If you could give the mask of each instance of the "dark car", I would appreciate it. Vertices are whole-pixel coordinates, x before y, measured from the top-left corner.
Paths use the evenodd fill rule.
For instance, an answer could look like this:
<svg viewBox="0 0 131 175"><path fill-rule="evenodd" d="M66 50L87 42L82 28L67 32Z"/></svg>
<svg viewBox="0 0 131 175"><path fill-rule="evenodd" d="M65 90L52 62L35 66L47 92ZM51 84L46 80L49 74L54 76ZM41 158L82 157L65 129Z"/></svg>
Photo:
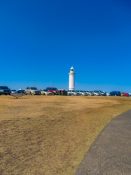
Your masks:
<svg viewBox="0 0 131 175"><path fill-rule="evenodd" d="M11 90L6 86L0 86L0 95L10 95L11 94Z"/></svg>
<svg viewBox="0 0 131 175"><path fill-rule="evenodd" d="M67 95L67 91L62 89L59 89L58 91L58 95L68 96Z"/></svg>
<svg viewBox="0 0 131 175"><path fill-rule="evenodd" d="M106 96L107 95L105 91L100 91L99 90L100 96Z"/></svg>
<svg viewBox="0 0 131 175"><path fill-rule="evenodd" d="M24 94L22 95L26 94L25 90L24 90L21 89L16 92L19 94Z"/></svg>
<svg viewBox="0 0 131 175"><path fill-rule="evenodd" d="M119 91L112 91L111 93L110 91L110 96L121 96L121 92Z"/></svg>

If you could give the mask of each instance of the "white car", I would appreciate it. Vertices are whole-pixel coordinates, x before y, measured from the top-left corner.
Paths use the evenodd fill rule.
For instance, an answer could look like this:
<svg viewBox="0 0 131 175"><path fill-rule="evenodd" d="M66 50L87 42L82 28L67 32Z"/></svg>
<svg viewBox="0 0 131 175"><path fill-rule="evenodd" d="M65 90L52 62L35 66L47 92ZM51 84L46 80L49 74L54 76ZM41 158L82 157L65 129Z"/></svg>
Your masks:
<svg viewBox="0 0 131 175"><path fill-rule="evenodd" d="M16 94L18 92L15 90L11 90L11 94Z"/></svg>
<svg viewBox="0 0 131 175"><path fill-rule="evenodd" d="M55 95L53 93L45 90L41 90L41 95Z"/></svg>
<svg viewBox="0 0 131 175"><path fill-rule="evenodd" d="M41 95L41 92L35 87L27 87L25 91L26 94L29 95Z"/></svg>
<svg viewBox="0 0 131 175"><path fill-rule="evenodd" d="M110 96L110 93L106 92L106 96Z"/></svg>
<svg viewBox="0 0 131 175"><path fill-rule="evenodd" d="M99 91L93 91L93 95L96 96L100 96L100 95Z"/></svg>
<svg viewBox="0 0 131 175"><path fill-rule="evenodd" d="M90 91L86 91L86 95L88 96L92 96L92 93Z"/></svg>
<svg viewBox="0 0 131 175"><path fill-rule="evenodd" d="M127 93L130 95L128 96L131 96L131 92Z"/></svg>
<svg viewBox="0 0 131 175"><path fill-rule="evenodd" d="M86 96L88 94L84 91L81 91L79 92L81 96Z"/></svg>
<svg viewBox="0 0 131 175"><path fill-rule="evenodd" d="M67 94L69 96L77 96L77 92L73 91L68 91Z"/></svg>

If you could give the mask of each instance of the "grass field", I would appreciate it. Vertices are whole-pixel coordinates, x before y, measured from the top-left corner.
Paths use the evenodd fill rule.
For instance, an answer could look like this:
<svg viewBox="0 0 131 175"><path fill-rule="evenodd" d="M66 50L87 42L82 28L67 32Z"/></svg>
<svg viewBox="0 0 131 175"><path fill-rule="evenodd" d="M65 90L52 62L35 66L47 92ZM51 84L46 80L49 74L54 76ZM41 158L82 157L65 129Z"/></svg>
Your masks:
<svg viewBox="0 0 131 175"><path fill-rule="evenodd" d="M131 109L131 98L115 97L71 97L49 96L27 96L17 99L7 96L0 96L0 175L74 175L75 172L78 166L91 145L102 129L116 116L121 113Z"/></svg>

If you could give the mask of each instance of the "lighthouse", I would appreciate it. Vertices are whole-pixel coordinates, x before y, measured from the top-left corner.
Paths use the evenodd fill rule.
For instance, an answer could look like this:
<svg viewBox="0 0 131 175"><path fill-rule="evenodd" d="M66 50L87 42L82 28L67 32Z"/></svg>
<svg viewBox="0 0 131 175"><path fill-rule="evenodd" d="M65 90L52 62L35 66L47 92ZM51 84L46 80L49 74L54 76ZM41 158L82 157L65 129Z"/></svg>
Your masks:
<svg viewBox="0 0 131 175"><path fill-rule="evenodd" d="M74 67L71 67L69 73L69 89L70 91L74 91L75 89L75 72Z"/></svg>

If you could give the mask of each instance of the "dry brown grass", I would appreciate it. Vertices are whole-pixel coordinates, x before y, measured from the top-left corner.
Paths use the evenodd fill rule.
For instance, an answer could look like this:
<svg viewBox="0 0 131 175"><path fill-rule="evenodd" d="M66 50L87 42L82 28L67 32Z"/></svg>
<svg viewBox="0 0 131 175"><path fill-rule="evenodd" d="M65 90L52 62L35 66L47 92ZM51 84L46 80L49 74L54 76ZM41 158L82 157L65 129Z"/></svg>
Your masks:
<svg viewBox="0 0 131 175"><path fill-rule="evenodd" d="M98 97L65 97L53 96L49 97L41 96L26 96L19 99L15 99L12 97L1 97L0 98L0 175L73 175L76 169L83 158L84 155L88 150L90 146L102 129L110 122L112 118L125 111L131 108L131 102L130 98Z"/></svg>

